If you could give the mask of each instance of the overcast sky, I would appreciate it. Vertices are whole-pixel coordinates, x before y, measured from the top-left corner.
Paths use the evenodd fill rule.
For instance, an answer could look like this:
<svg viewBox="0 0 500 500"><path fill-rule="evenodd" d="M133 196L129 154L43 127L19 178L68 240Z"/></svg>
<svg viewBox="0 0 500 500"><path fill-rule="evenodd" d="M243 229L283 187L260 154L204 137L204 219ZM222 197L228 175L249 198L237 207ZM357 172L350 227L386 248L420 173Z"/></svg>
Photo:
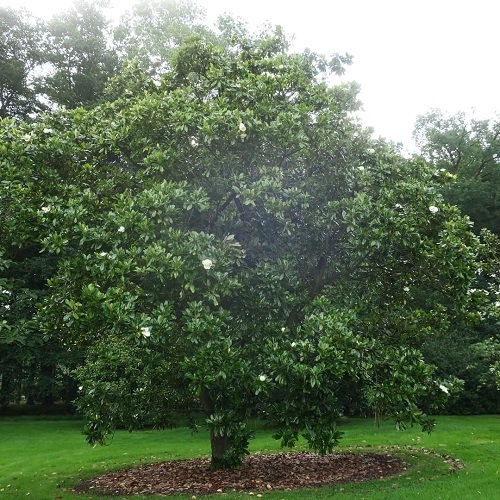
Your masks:
<svg viewBox="0 0 500 500"><path fill-rule="evenodd" d="M205 7L210 19L223 12L229 12L246 20L253 26L266 21L283 26L286 32L295 36L294 48L298 50L308 48L328 55L335 52L347 52L354 56L354 63L347 71L345 79L358 81L362 88L360 98L364 104L363 121L366 125L374 127L376 136L381 135L407 146L411 146L411 133L417 116L435 107L453 113L460 110L473 113L478 118L490 118L500 111L500 83L499 44L500 0L246 0L199 0L195 2ZM18 7L23 5L37 15L47 17L58 10L67 8L72 0L0 0L0 4ZM120 12L135 2L134 0L111 0L114 12Z"/></svg>

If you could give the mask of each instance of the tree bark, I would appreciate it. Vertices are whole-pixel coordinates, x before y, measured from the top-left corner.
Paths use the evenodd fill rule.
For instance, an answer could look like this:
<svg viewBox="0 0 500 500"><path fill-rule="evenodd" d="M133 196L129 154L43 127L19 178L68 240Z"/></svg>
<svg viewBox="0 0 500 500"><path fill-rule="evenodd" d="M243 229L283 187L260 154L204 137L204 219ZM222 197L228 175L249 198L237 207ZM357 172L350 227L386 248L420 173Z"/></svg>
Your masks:
<svg viewBox="0 0 500 500"><path fill-rule="evenodd" d="M229 436L222 436L216 435L212 429L210 433L211 451L211 468L215 470L228 468L228 466L224 459L224 455L230 448L231 444ZM208 389L203 389L200 395L200 399L204 413L209 417L215 412L215 406Z"/></svg>
<svg viewBox="0 0 500 500"><path fill-rule="evenodd" d="M217 470L220 469L225 469L229 468L224 456L231 446L230 440L229 436L216 436L212 430L210 434L211 446L211 469Z"/></svg>

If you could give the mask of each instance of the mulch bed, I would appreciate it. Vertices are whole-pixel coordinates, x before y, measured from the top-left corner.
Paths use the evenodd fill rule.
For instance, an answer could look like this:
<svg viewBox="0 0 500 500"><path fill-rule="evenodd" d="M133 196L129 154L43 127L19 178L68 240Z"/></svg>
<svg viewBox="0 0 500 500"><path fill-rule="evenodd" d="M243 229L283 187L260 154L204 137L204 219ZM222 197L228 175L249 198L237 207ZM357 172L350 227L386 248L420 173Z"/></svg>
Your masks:
<svg viewBox="0 0 500 500"><path fill-rule="evenodd" d="M206 459L181 460L144 465L139 467L121 470L99 476L81 483L73 491L77 493L90 492L97 494L112 495L157 494L162 495L185 494L193 496L234 491L243 491L259 493L267 491L319 487L335 484L380 479L396 475L408 466L399 458L384 453L338 453L326 455L303 452L301 453L284 453L264 455L254 455L247 458L242 469L213 471L209 469L210 461Z"/></svg>

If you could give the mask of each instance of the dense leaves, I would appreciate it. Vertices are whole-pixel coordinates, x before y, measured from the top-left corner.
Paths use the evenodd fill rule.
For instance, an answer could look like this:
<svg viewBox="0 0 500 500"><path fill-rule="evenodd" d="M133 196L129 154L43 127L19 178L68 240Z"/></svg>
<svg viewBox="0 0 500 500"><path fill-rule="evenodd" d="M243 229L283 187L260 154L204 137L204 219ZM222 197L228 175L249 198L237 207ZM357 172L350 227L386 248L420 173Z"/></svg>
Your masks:
<svg viewBox="0 0 500 500"><path fill-rule="evenodd" d="M26 12L21 10L17 11L0 6L0 118L25 118L31 113L40 109L40 103L36 96L33 85L34 72L40 69L42 65L46 60L41 45L44 39L44 35L40 23L35 20Z"/></svg>
<svg viewBox="0 0 500 500"><path fill-rule="evenodd" d="M415 135L423 155L429 163L435 167L439 176L452 179L441 190L445 201L458 205L464 213L468 215L474 223L473 230L482 236L481 259L485 264L478 271L479 275L475 285L468 290L474 302L482 304L482 312L473 325L463 323L459 317L454 319L447 334L428 340L425 347L426 358L436 365L440 373L458 377L464 382L464 392L448 407L451 412L466 413L496 412L500 409L498 394L498 371L500 355L499 344L500 283L499 224L500 148L498 120L478 120L461 113L451 116L435 110L418 119Z"/></svg>
<svg viewBox="0 0 500 500"><path fill-rule="evenodd" d="M449 116L436 110L418 118L414 135L423 155L437 168L456 176L456 182L449 184L443 193L447 201L458 205L471 219L475 224L476 233L485 228L495 233L500 234L500 206L499 197L500 175L500 122L496 120L481 120L470 118L464 113Z"/></svg>
<svg viewBox="0 0 500 500"><path fill-rule="evenodd" d="M158 421L154 397L168 409L198 396L212 436L213 467L237 466L244 457L250 435L245 426L247 417L256 412L275 422L282 444L291 446L302 432L313 450L329 453L340 436L334 421L345 411L339 397L345 386L356 384L365 403L378 414L393 414L401 426L418 422L431 429L418 406L421 401L431 406L444 401L454 384L440 388L418 351L423 339L443 328L449 315L463 314L469 304L468 287L475 278L478 241L457 211L444 204L425 165L400 158L385 143L374 143L349 115L358 108L354 86L326 86L323 71L338 72L339 56L330 61L311 53L286 55L281 32L270 33L265 38L227 50L199 37L186 41L173 60L173 68L152 86L144 85L85 113L61 111L50 121L55 143L72 157L71 174L62 178L64 195L54 196L46 216L50 231L44 242L46 250L65 257L56 276L50 280L52 294L44 313L47 331L57 331L70 342L91 348L87 364L78 371L83 384L80 408L88 417L89 441L103 441L116 425L138 426ZM432 301L418 300L431 288Z"/></svg>
<svg viewBox="0 0 500 500"><path fill-rule="evenodd" d="M356 84L330 84L350 61L348 55L321 56L313 53L289 54L287 38L279 27L252 34L237 22L221 19L219 35L201 30L189 37L172 32L172 57L158 64L130 63L103 88L106 72L103 19L93 5L81 4L79 9L90 9L95 23L75 14L51 27L61 29L54 47L64 63L78 46L78 65L69 70L71 95L52 76L54 102L68 104L21 126L3 119L2 172L2 265L19 278L21 267L37 256L36 265L47 263L37 314L30 312L36 338L62 346L66 353L85 353L87 362L76 370L80 387L78 408L86 416L88 441L104 443L117 427L169 426L175 409L204 411L212 443L212 468L241 466L252 435L246 425L249 416L259 415L274 424L283 446L291 446L303 434L312 450L330 454L341 435L335 423L353 405L376 415L393 415L399 427L419 423L428 431L435 425L422 410L439 408L461 385L452 377L438 379L421 354L423 342L447 330L453 318L480 319L486 302L471 290L487 272L494 245L482 243L470 230L470 221L445 201L440 191L453 178L419 159L405 160L385 141L374 141L352 116L359 108ZM8 274L2 275L3 333L15 327L9 302L14 290ZM132 50L148 51L148 43L136 45L140 20L148 11L138 9L129 21L135 29L122 41ZM178 12L179 22L195 19L196 10ZM168 19L159 1L149 5L161 14L160 25ZM86 76L98 78L95 88Z"/></svg>
<svg viewBox="0 0 500 500"><path fill-rule="evenodd" d="M52 102L69 107L83 106L97 103L103 91L108 78L114 75L118 66L118 59L113 50L108 47L109 33L108 22L96 2L92 3L84 0L78 0L72 9L53 18L47 26L47 34L48 38L45 50L45 54L50 68L49 72L38 79L38 87L40 92L49 98Z"/></svg>

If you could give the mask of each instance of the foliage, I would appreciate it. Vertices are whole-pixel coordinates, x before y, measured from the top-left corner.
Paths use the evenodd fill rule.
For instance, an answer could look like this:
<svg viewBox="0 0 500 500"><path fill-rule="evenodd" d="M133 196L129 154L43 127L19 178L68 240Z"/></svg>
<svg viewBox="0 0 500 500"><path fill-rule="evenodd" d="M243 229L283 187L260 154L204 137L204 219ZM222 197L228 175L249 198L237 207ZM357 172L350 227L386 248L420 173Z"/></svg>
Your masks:
<svg viewBox="0 0 500 500"><path fill-rule="evenodd" d="M158 76L170 66L170 62L175 51L183 42L187 38L195 34L209 35L210 31L202 22L204 18L204 12L202 8L189 1L165 0L141 0L134 5L132 11L123 16L113 34L114 45L122 61L134 61L146 73Z"/></svg>
<svg viewBox="0 0 500 500"><path fill-rule="evenodd" d="M493 414L498 413L500 409L499 405L498 390L495 379L494 364L498 357L499 348L498 343L495 339L495 331L491 326L487 329L486 324L483 328L483 341L479 335L478 328L459 332L451 330L427 341L423 349L423 353L427 362L434 364L437 368L437 375L444 378L454 376L461 380L463 385L463 390L449 401L446 407L446 412L450 414Z"/></svg>
<svg viewBox="0 0 500 500"><path fill-rule="evenodd" d="M500 148L500 130L498 121L477 120L467 117L465 113L448 116L436 110L418 119L414 136L421 149L422 156L435 168L438 176L453 180L441 188L444 199L459 206L474 222L474 230L481 235L480 259L483 263L478 272L477 279L468 292L473 302L481 305L482 313L474 319L473 324L462 322L458 317L454 320L448 333L428 341L425 349L426 359L436 365L441 376L456 376L464 381L464 392L448 407L448 411L462 413L498 412L498 367L500 334L499 325L500 303L500 249L498 236L500 216L499 205L500 166L499 162Z"/></svg>
<svg viewBox="0 0 500 500"><path fill-rule="evenodd" d="M469 117L463 112L449 117L436 109L418 118L414 134L415 139L424 157L438 169L443 169L456 177L456 182L448 184L443 194L448 202L459 206L472 220L478 233L482 228L486 228L497 234L500 233L500 204L499 200L500 172L500 122L496 120L479 120Z"/></svg>
<svg viewBox="0 0 500 500"><path fill-rule="evenodd" d="M28 403L42 402L49 403L58 398L68 402L74 398L76 385L69 372L80 359L81 354L69 351L61 339L42 332L37 317L37 304L42 302L47 294L46 280L54 274L57 267L57 257L40 253L42 249L41 239L47 234L45 199L52 193L59 192L56 167L59 159L49 140L45 148L39 144L51 133L49 128L34 124L19 124L12 120L5 119L0 122L0 197L2 201L0 208L0 230L1 252L3 264L0 268L0 345L1 405L25 398ZM48 157L53 161L45 165L42 159Z"/></svg>
<svg viewBox="0 0 500 500"><path fill-rule="evenodd" d="M26 118L32 113L40 109L41 105L35 94L32 84L34 71L39 70L45 60L45 55L41 48L44 38L44 32L41 23L35 20L25 10L16 10L0 7L0 118Z"/></svg>
<svg viewBox="0 0 500 500"><path fill-rule="evenodd" d="M40 146L40 164L53 163L44 155L49 143L68 170L61 177L60 192L48 200L46 249L63 258L57 275L50 280L51 296L43 312L46 330L62 335L69 345L90 347L88 362L78 372L83 387L80 408L86 413L89 441L103 441L121 421L131 429L165 417L180 400L188 403L198 396L211 432L214 467L230 467L242 462L250 435L245 423L252 413L263 414L277 424L277 436L285 446L293 445L302 431L314 451L330 452L340 436L334 422L344 413L338 397L340 389L354 383L368 406L379 415L395 415L399 426L416 423L432 428L418 404L440 405L454 389L451 381L435 381L431 368L422 361L419 349L424 339L443 328L450 315L465 314L471 302L467 291L475 276L478 241L456 209L444 204L434 184L434 172L418 161L403 160L384 142L374 143L350 116L359 106L354 85L327 86L327 72L341 73L342 55L329 60L312 53L287 54L285 36L277 30L259 38L237 39L229 49L198 37L187 40L172 60L173 67L151 86L147 77L116 99L86 112L60 110L40 122L52 132ZM417 299L432 289L432 301Z"/></svg>
<svg viewBox="0 0 500 500"><path fill-rule="evenodd" d="M88 442L104 444L117 427L169 426L174 408L204 410L211 439L213 468L241 465L253 434L246 424L251 416L263 415L276 425L276 437L285 446L293 446L302 434L312 449L329 454L341 436L337 423L347 409L346 388L355 388L355 404L381 416L394 415L399 428L418 423L430 431L435 423L422 410L439 408L460 386L452 376L438 380L420 352L424 342L448 328L452 318L477 319L485 306L484 293L470 293L484 267L480 262L486 247L470 230L470 221L443 200L440 190L452 178L418 159L406 160L382 140L374 141L352 116L360 108L356 84L329 84L352 61L349 55L289 54L288 41L280 27L250 34L242 23L222 17L217 35L201 28L186 37L186 28L200 13L192 5L150 1L137 8L121 28L120 57L139 55L137 63L127 62L117 75L113 50L107 48L107 25L98 4L83 3L50 23L52 73L40 79L46 92L59 107L29 123L0 122L2 138L2 236L4 329L18 346L26 333L8 301L16 287L41 302L37 317L29 307L17 316L33 325L30 342L60 347L66 370L79 362L72 355L86 353L86 363L75 370L81 385L78 405L86 418ZM36 295L23 270L30 265L41 270ZM167 53L152 53L159 40L166 40Z"/></svg>
<svg viewBox="0 0 500 500"><path fill-rule="evenodd" d="M118 62L113 50L108 48L108 22L103 13L98 7L98 3L79 0L72 9L53 18L48 25L48 41L45 49L51 68L48 74L38 79L38 89L54 103L70 107L83 106L96 103L99 99L109 77L115 74Z"/></svg>

